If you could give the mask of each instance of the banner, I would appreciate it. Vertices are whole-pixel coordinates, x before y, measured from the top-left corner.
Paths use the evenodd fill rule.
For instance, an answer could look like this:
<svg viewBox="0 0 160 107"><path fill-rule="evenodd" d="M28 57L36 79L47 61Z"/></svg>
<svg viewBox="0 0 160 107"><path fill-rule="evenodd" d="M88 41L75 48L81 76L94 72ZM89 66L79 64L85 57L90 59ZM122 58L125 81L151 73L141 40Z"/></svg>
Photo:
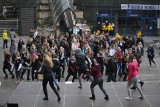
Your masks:
<svg viewBox="0 0 160 107"><path fill-rule="evenodd" d="M121 9L124 10L160 10L160 5L155 5L141 4L121 4Z"/></svg>

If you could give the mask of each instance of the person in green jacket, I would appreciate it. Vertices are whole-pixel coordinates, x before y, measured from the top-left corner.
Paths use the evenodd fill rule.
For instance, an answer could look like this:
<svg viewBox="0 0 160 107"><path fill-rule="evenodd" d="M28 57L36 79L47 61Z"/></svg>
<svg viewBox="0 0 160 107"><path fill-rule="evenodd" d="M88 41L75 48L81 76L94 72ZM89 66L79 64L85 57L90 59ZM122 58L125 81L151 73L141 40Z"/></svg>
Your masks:
<svg viewBox="0 0 160 107"><path fill-rule="evenodd" d="M3 49L5 49L5 47L8 48L8 35L6 30L4 30L3 35Z"/></svg>

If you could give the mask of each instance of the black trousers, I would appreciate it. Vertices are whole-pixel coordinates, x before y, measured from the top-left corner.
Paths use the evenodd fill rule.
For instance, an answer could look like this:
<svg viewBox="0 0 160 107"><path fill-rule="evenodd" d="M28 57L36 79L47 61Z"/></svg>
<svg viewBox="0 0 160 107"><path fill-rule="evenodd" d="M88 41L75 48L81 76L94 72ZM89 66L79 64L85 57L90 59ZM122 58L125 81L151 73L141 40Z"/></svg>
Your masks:
<svg viewBox="0 0 160 107"><path fill-rule="evenodd" d="M47 83L49 82L50 86L57 96L59 98L60 98L59 94L55 87L53 83L53 76L49 76L51 77L44 77L43 80L42 84L45 97L46 98L48 98Z"/></svg>
<svg viewBox="0 0 160 107"><path fill-rule="evenodd" d="M155 57L152 56L150 56L148 57L150 66L152 61L155 65L155 61L152 59Z"/></svg>
<svg viewBox="0 0 160 107"><path fill-rule="evenodd" d="M37 70L36 69L32 69L32 80L33 82L35 78L36 80L38 76ZM35 73L35 71L36 71L36 72Z"/></svg>
<svg viewBox="0 0 160 107"><path fill-rule="evenodd" d="M19 70L15 68L15 71L16 79L19 80L21 79L21 70L17 71Z"/></svg>
<svg viewBox="0 0 160 107"><path fill-rule="evenodd" d="M56 71L55 78L59 80L57 81L60 82L61 78L61 69L59 69Z"/></svg>
<svg viewBox="0 0 160 107"><path fill-rule="evenodd" d="M67 76L65 80L66 81L68 81L68 79L72 74L73 77L72 82L74 82L74 81L77 77L77 72L76 71L72 72L69 71Z"/></svg>
<svg viewBox="0 0 160 107"><path fill-rule="evenodd" d="M21 79L23 80L23 76L26 71L27 70L27 80L31 79L30 78L30 69L24 69L23 70L23 71L21 75Z"/></svg>
<svg viewBox="0 0 160 107"><path fill-rule="evenodd" d="M3 49L8 48L8 40L4 40L3 43Z"/></svg>
<svg viewBox="0 0 160 107"><path fill-rule="evenodd" d="M115 75L115 74L111 72L112 73L108 72L108 75L107 82L112 82L110 81L116 82Z"/></svg>
<svg viewBox="0 0 160 107"><path fill-rule="evenodd" d="M93 80L90 86L92 96L95 95L94 92L94 87L97 85L99 85L99 89L100 88L106 97L107 94L103 87L103 78L102 77L100 78L93 79Z"/></svg>
<svg viewBox="0 0 160 107"><path fill-rule="evenodd" d="M14 75L12 71L8 68L4 68L3 66L3 71L5 75L5 77L8 77L8 73L7 75L6 70L7 69L12 76L13 78L14 76Z"/></svg>
<svg viewBox="0 0 160 107"><path fill-rule="evenodd" d="M64 78L65 66L65 64L63 63L61 63L62 71L62 78Z"/></svg>

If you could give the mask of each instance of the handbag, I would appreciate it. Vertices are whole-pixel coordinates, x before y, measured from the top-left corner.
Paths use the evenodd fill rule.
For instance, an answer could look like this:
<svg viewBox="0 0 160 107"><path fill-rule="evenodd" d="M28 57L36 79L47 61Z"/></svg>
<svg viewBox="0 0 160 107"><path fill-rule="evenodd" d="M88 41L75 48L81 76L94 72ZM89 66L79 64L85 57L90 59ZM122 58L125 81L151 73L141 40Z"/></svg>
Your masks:
<svg viewBox="0 0 160 107"><path fill-rule="evenodd" d="M38 78L37 79L38 81L42 81L43 79L43 74L38 74Z"/></svg>

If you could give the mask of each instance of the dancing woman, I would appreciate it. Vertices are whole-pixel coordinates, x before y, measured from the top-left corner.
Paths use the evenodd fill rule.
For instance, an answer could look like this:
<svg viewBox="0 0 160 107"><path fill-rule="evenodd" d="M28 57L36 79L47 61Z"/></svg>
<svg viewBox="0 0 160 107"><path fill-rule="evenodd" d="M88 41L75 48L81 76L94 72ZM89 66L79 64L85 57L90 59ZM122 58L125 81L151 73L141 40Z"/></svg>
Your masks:
<svg viewBox="0 0 160 107"><path fill-rule="evenodd" d="M53 91L54 91L58 98L58 102L59 101L61 100L60 96L53 83L53 78L54 80L53 75L53 67L54 65L51 58L46 54L44 54L42 65L42 68L40 73L44 74L43 77L44 77L42 82L44 94L45 94L45 98L42 99L44 100L48 100L47 84L49 82L50 85Z"/></svg>

